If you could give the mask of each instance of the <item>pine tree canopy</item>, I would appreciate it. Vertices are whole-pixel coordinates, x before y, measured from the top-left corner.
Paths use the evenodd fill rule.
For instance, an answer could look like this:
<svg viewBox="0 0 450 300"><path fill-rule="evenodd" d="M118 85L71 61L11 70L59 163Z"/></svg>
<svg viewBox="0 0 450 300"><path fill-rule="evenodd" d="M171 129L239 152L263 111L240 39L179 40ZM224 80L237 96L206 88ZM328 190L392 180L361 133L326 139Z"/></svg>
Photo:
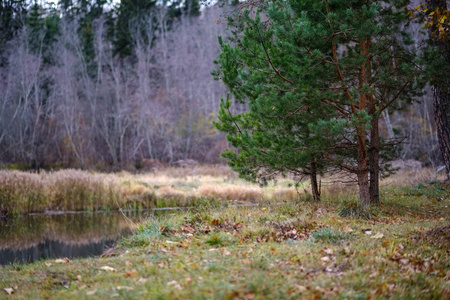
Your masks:
<svg viewBox="0 0 450 300"><path fill-rule="evenodd" d="M391 157L397 141L380 139L378 132L378 118L384 109L398 109L414 100L423 86L419 78L418 57L408 35L404 32L407 16L404 8L408 1L393 1L389 2L352 0L316 0L310 1L298 0L276 1L266 0L255 10L246 10L229 18L233 36L226 42L219 38L221 49L217 62L218 67L213 74L225 83L234 99L248 104L248 111L234 116L230 97L222 101L216 128L227 133L228 142L238 151L228 150L223 154L230 166L244 178L264 183L276 173L293 172L299 174L323 173L327 171L343 170L357 177L362 203L369 204L369 179L373 189L372 202L377 202L379 169L380 162Z"/></svg>

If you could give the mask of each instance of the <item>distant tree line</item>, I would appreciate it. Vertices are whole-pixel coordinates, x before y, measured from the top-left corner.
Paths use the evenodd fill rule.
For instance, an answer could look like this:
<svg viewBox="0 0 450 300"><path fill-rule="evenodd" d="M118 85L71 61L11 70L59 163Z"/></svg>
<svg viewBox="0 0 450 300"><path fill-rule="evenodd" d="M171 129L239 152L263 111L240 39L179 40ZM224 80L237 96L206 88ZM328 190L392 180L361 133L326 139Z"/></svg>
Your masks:
<svg viewBox="0 0 450 300"><path fill-rule="evenodd" d="M124 0L115 6L105 0L79 1L62 0L55 6L23 1L2 1L1 15L0 102L0 161L7 165L12 163L27 168L71 167L117 169L138 167L143 158L152 158L168 163L187 158L217 162L224 138L212 128L211 122L218 107L218 100L225 90L219 83L214 81L209 74L213 68L213 59L218 53L217 35L225 32L225 26L214 21L221 16L217 7L201 11L198 1L172 2L167 4L144 0Z"/></svg>
<svg viewBox="0 0 450 300"><path fill-rule="evenodd" d="M210 73L214 68L213 61L219 53L218 35L227 36L225 22L219 21L226 11L234 7L217 5L202 9L197 0L170 1L124 0L117 4L104 0L61 0L57 4L32 1L0 0L0 167L37 169L65 167L88 168L111 170L140 168L144 159L154 159L170 164L182 159L190 159L214 163L220 161L219 155L227 145L224 134L216 130L212 124L226 89L221 83L213 80ZM432 96L424 96L423 101L415 103L408 109L396 112L385 110L380 118L380 135L391 138L402 136L406 138L401 157L416 159L435 168L442 165L433 117ZM233 114L245 110L246 105L235 105Z"/></svg>

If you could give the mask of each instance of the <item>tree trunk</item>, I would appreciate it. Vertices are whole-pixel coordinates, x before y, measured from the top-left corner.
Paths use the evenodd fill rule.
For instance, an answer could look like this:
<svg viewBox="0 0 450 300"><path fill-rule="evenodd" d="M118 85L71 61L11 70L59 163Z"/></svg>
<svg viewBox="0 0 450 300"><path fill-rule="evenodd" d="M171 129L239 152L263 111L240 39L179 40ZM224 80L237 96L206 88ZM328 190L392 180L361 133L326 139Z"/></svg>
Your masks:
<svg viewBox="0 0 450 300"><path fill-rule="evenodd" d="M379 199L379 135L378 120L378 116L374 114L371 122L372 127L371 129L370 136L369 159L370 187L369 185L370 203L373 204L379 204L380 200Z"/></svg>
<svg viewBox="0 0 450 300"><path fill-rule="evenodd" d="M366 170L367 171L362 171L357 174L358 184L359 189L360 201L362 205L367 206L371 204L370 198L369 187L368 171Z"/></svg>
<svg viewBox="0 0 450 300"><path fill-rule="evenodd" d="M317 178L317 172L316 163L312 160L310 163L310 177L312 193L314 201L320 201L320 189L318 185Z"/></svg>
<svg viewBox="0 0 450 300"><path fill-rule="evenodd" d="M434 99L433 99L435 118L440 148L446 169L447 173L447 179L450 180L450 80L447 80L447 88L434 87Z"/></svg>
<svg viewBox="0 0 450 300"><path fill-rule="evenodd" d="M367 164L367 148L363 137L359 136L358 138L359 142L358 157L358 169L356 174L358 183L360 197L360 201L362 205L366 206L371 204L370 198L369 187L369 170Z"/></svg>
<svg viewBox="0 0 450 300"><path fill-rule="evenodd" d="M433 99L435 118L440 148L446 169L447 173L447 179L450 180L450 74L442 74L442 76L447 76L445 82L439 86L433 87L434 95ZM432 45L439 48L442 52L447 63L450 64L450 39L440 39L436 36L438 33L435 26L430 26L429 31ZM447 4L447 0L427 0L426 2L429 8L439 7L442 10L448 10Z"/></svg>

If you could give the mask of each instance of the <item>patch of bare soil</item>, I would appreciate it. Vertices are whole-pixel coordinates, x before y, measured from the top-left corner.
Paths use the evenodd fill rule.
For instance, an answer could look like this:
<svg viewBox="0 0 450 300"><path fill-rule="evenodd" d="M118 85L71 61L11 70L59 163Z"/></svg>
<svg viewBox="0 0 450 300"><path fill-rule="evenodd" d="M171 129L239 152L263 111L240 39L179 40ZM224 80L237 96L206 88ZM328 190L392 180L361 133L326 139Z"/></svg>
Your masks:
<svg viewBox="0 0 450 300"><path fill-rule="evenodd" d="M450 225L446 225L448 226L439 227L423 232L419 233L414 236L414 239L420 241L427 241L428 243L436 245L440 247L450 249Z"/></svg>

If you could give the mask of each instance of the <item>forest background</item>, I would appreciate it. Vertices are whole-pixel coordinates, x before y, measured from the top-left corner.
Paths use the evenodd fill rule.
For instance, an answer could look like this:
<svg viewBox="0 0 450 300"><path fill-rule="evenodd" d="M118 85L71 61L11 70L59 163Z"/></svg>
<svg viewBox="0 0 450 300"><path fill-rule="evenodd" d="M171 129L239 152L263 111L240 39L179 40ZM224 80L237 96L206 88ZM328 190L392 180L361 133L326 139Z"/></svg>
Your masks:
<svg viewBox="0 0 450 300"><path fill-rule="evenodd" d="M57 3L30 1L1 1L0 16L0 166L14 169L69 168L95 169L105 171L124 169L137 170L153 166L147 164L173 164L180 160L191 159L207 163L221 163L220 154L227 146L225 135L214 128L212 123L219 108L220 100L226 93L226 88L210 75L219 52L218 35L227 36L226 16L236 8L236 3L219 2L204 8L197 0L169 1L123 0L119 3L102 0L80 1L63 0ZM439 171L443 169L433 114L433 98L430 87L419 101L396 112L384 111L381 119L380 130L383 137L405 137L400 157L405 160L411 159ZM425 35L417 24L410 29L417 48L424 42ZM245 105L237 105L233 109L245 111Z"/></svg>

